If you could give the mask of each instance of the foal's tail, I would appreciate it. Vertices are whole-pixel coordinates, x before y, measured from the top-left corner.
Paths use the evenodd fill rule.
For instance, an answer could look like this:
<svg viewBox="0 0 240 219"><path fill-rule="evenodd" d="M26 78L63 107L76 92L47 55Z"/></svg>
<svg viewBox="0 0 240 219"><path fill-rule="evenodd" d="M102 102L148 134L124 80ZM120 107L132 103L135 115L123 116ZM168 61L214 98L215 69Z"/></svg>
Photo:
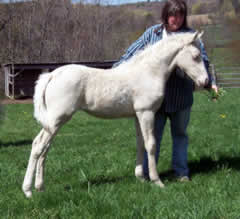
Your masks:
<svg viewBox="0 0 240 219"><path fill-rule="evenodd" d="M35 119L39 122L46 131L50 132L49 125L49 123L47 113L47 108L45 96L46 90L47 87L52 78L52 74L50 73L43 73L45 74L41 74L37 82L36 83L34 97L34 115Z"/></svg>

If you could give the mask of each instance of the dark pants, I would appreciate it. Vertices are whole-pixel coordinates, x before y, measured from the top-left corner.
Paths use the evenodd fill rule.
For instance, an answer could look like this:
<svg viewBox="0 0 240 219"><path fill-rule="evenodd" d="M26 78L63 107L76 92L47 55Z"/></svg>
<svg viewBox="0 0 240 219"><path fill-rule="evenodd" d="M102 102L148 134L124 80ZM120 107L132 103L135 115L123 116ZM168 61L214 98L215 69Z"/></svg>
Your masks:
<svg viewBox="0 0 240 219"><path fill-rule="evenodd" d="M172 144L173 149L172 156L172 167L177 177L178 176L188 176L189 172L187 160L188 138L187 131L187 127L189 123L190 117L191 107L177 112L172 113L168 113L158 112L155 117L155 127L156 149L156 162L158 162L161 142L164 129L168 117L170 120L171 131L173 146ZM147 178L149 175L148 164L148 160L146 151L145 150L143 170L144 168L144 174Z"/></svg>

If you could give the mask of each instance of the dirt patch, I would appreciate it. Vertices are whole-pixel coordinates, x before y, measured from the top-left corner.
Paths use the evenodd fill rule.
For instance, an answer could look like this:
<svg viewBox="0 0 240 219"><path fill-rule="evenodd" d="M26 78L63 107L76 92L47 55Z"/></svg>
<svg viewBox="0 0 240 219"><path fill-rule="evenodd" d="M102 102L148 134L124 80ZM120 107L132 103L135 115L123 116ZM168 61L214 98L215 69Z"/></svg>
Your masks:
<svg viewBox="0 0 240 219"><path fill-rule="evenodd" d="M1 100L1 104L29 104L33 103L33 99L31 98L14 99L4 98L6 99Z"/></svg>

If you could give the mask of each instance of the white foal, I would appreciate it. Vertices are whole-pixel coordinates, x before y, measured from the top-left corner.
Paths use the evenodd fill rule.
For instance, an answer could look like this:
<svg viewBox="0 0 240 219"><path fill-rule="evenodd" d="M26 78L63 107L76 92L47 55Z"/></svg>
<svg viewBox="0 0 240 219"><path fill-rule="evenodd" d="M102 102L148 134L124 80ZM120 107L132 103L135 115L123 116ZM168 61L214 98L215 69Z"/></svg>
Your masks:
<svg viewBox="0 0 240 219"><path fill-rule="evenodd" d="M185 72L195 82L197 86L204 86L208 80L208 76L203 63L198 45L200 37L198 33L185 33L175 35L164 40L160 41L137 54L128 61L115 68L106 70L92 68L80 65L67 65L59 68L50 73L42 74L36 84L34 98L34 115L43 128L34 140L32 145L32 149L27 169L22 188L27 197L32 197L32 181L36 172L35 187L38 191L43 189L44 175L44 162L52 140L61 126L70 119L77 110L83 110L93 115L104 118L136 117L137 141L137 162L135 172L136 177L143 178L143 160L144 148L148 154L150 180L161 187L164 186L159 177L157 170L155 159L154 117L162 102L164 94L165 85L171 73L177 66Z"/></svg>

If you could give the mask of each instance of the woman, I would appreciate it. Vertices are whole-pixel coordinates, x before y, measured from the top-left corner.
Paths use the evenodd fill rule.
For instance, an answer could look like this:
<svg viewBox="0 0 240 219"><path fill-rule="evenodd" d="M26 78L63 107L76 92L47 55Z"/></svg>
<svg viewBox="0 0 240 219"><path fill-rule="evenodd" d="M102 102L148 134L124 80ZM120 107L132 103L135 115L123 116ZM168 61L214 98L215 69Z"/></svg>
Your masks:
<svg viewBox="0 0 240 219"><path fill-rule="evenodd" d="M192 80L186 77L184 73L180 69L176 69L171 75L166 85L165 96L163 103L161 107L156 114L155 119L155 134L157 151L156 154L156 161L158 161L161 141L167 118L170 120L171 133L173 145L172 156L172 167L177 178L181 181L189 181L189 170L187 160L188 138L187 131L187 127L189 123L191 109L193 102L193 98L194 84ZM194 32L187 25L187 7L184 0L168 0L163 7L161 18L163 23L155 25L147 29L140 38L129 47L127 51L115 65L116 66L132 57L136 52L145 48L149 44L153 44L162 39L170 35L179 33L180 32ZM201 49L202 55L207 71L209 67L209 63L207 55L202 43L201 44ZM144 176L149 179L147 152L145 153L144 162ZM209 75L210 82L209 86L217 92L218 91L217 87L210 74Z"/></svg>

